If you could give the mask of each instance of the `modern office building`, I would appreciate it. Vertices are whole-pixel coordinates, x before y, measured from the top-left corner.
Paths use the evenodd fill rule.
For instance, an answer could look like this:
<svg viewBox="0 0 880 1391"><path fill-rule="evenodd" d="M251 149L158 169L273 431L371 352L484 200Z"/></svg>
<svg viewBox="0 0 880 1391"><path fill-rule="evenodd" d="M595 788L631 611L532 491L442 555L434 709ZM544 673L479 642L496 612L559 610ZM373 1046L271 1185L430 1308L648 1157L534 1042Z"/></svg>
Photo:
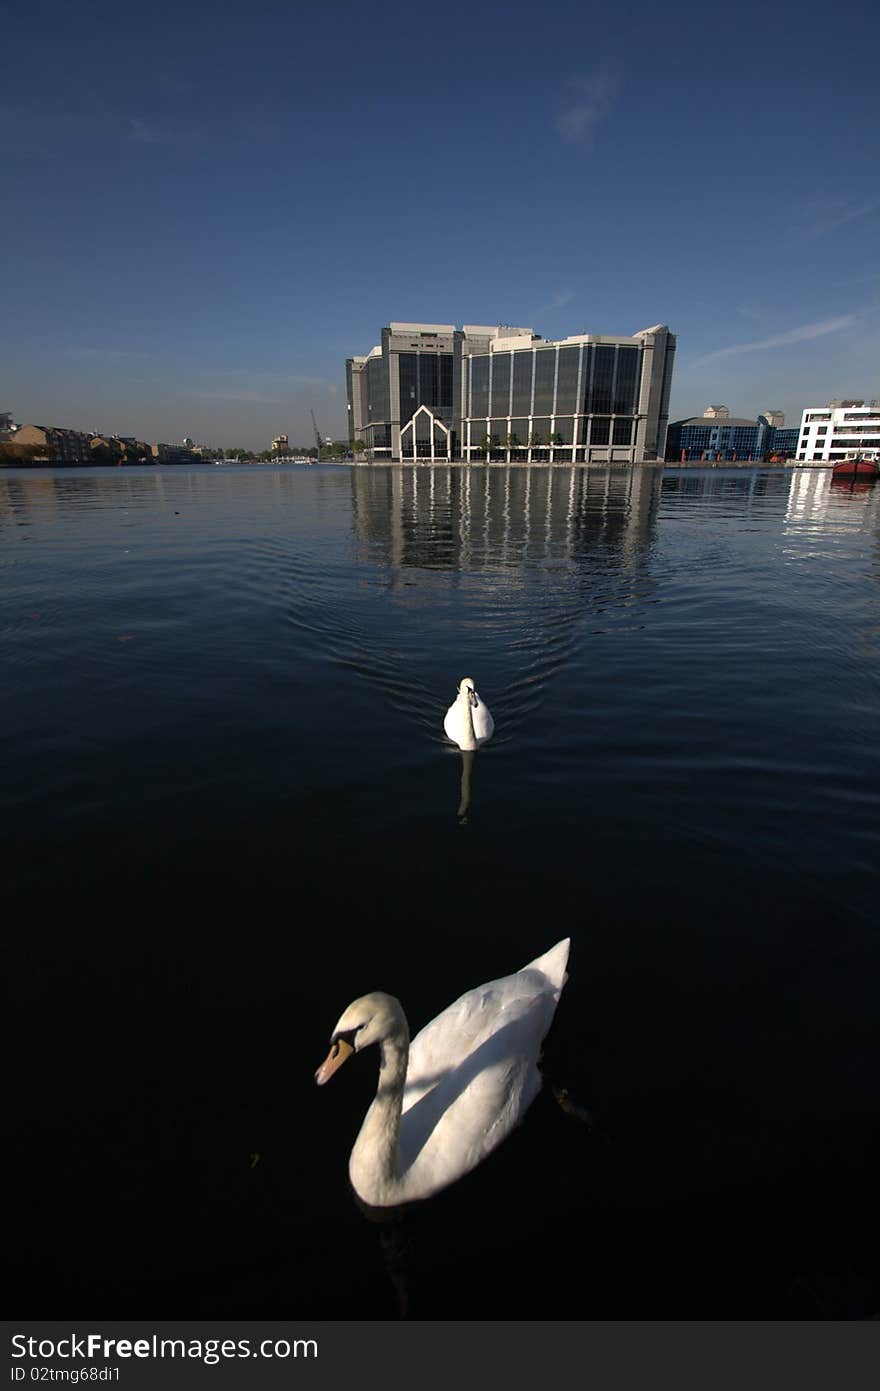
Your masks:
<svg viewBox="0 0 880 1391"><path fill-rule="evenodd" d="M762 461L770 453L793 453L798 432L784 429L784 414L777 410L765 412L754 419L731 417L727 407L714 405L706 408L702 417L693 417L669 423L665 459L678 462Z"/></svg>
<svg viewBox="0 0 880 1391"><path fill-rule="evenodd" d="M842 458L846 452L861 448L880 449L880 401L853 400L831 401L824 407L809 407L803 412L797 458L801 462L833 463Z"/></svg>
<svg viewBox="0 0 880 1391"><path fill-rule="evenodd" d="M676 339L664 324L627 336L583 334L556 341L544 340L527 327L392 323L381 330L381 342L367 355L346 360L350 442L363 441L370 462L466 460L579 463L630 463L663 459Z"/></svg>
<svg viewBox="0 0 880 1391"><path fill-rule="evenodd" d="M797 426L793 427L771 426L771 435L767 448L773 454L784 458L794 458L797 451L800 432Z"/></svg>

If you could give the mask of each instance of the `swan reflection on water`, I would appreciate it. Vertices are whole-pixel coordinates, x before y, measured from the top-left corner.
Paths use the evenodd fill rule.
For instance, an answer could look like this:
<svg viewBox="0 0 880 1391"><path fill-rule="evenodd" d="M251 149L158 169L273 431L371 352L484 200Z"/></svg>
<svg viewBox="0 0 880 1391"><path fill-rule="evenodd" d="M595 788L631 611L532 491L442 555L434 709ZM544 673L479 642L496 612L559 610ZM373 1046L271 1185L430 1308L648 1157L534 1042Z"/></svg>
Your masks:
<svg viewBox="0 0 880 1391"><path fill-rule="evenodd" d="M460 799L457 814L459 824L467 824L469 810L471 803L472 773L475 754L473 750L461 750L462 765L461 774Z"/></svg>

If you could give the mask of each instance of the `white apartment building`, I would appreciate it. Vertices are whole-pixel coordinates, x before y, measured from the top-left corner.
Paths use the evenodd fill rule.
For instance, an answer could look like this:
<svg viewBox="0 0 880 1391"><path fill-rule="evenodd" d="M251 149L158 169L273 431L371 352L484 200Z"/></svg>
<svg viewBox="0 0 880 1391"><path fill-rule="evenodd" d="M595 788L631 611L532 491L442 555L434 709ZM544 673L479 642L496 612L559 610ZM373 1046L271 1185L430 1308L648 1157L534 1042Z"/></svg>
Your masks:
<svg viewBox="0 0 880 1391"><path fill-rule="evenodd" d="M797 455L797 462L834 463L843 458L847 452L862 448L880 449L880 401L845 400L831 402L823 407L807 407L803 413Z"/></svg>

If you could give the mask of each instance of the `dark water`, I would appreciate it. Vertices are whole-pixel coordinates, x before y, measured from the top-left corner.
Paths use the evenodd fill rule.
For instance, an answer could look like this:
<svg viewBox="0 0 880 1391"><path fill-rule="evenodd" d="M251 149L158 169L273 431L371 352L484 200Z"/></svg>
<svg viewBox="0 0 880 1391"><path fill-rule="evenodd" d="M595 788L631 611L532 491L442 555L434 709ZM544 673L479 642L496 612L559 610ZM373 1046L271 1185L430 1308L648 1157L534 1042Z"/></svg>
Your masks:
<svg viewBox="0 0 880 1391"><path fill-rule="evenodd" d="M19 1315L395 1317L403 1304L415 1316L863 1316L880 1310L878 803L878 676L880 672L880 491L835 490L826 472L222 468L0 474L2 819L7 986L10 1251ZM546 1087L521 1131L471 1177L395 1224L367 1222L347 1189L347 1155L376 1082L373 1058L358 1058L323 1090L311 1081L343 1005L371 988L398 994L415 1029L466 988L515 968L570 933L572 971L546 1051L548 1078L570 1094L566 1112ZM460 814L462 757L440 739L443 713L462 674L472 674L495 715L498 736L474 760L469 809Z"/></svg>

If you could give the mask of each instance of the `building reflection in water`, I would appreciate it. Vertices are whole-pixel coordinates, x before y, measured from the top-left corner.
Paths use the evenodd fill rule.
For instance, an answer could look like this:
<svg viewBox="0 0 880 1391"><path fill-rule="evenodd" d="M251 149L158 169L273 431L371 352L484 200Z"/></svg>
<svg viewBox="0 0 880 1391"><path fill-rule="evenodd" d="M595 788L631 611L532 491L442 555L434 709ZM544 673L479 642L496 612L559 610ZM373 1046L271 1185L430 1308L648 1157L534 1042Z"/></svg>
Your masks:
<svg viewBox="0 0 880 1391"><path fill-rule="evenodd" d="M660 494L661 470L637 466L619 468L466 466L442 466L353 468L350 472L355 533L372 558L391 567L411 567L429 570L507 570L544 563L569 561L597 549L627 564L637 564L653 533Z"/></svg>
<svg viewBox="0 0 880 1391"><path fill-rule="evenodd" d="M798 469L791 478L789 496L785 519L787 526L806 525L838 526L848 529L854 526L874 526L880 509L880 484L852 479L834 479L830 468Z"/></svg>

